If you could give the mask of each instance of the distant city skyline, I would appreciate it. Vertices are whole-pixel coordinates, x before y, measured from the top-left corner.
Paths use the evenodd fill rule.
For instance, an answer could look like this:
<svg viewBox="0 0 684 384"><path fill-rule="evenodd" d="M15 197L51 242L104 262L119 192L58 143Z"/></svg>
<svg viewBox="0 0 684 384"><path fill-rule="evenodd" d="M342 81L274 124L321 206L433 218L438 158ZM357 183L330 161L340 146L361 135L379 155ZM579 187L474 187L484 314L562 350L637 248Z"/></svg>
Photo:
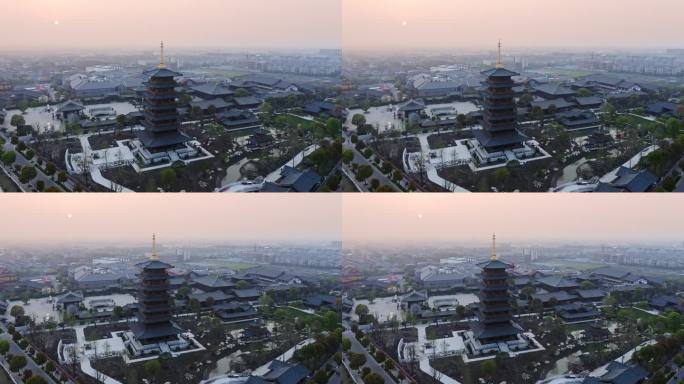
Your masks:
<svg viewBox="0 0 684 384"><path fill-rule="evenodd" d="M473 0L376 0L371 2L363 0L343 0L343 50L408 50L415 49L436 50L463 49L468 48L493 49L500 38L508 49L531 48L567 49L598 48L683 48L684 24L678 19L684 11L684 2L677 0L658 0L648 3L641 0L575 0L571 1L523 0L514 1L502 0L477 1Z"/></svg>
<svg viewBox="0 0 684 384"><path fill-rule="evenodd" d="M681 219L684 215L684 197L676 194L534 194L515 193L511 194L432 194L345 196L343 206L342 240L345 245L364 244L403 244L412 245L446 243L459 243L471 245L480 245L489 243L493 232L497 234L497 240L502 243L579 243L604 244L617 242L626 244L664 242L684 245L684 234L681 229Z"/></svg>
<svg viewBox="0 0 684 384"><path fill-rule="evenodd" d="M0 242L3 246L28 244L32 245L49 244L109 243L118 242L141 244L150 241L152 234L156 233L160 243L197 242L205 241L212 242L305 242L339 241L341 229L341 199L334 195L288 195L286 199L280 194L197 194L84 194L62 195L20 195L0 194L3 220L0 224Z"/></svg>
<svg viewBox="0 0 684 384"><path fill-rule="evenodd" d="M25 0L6 2L0 15L0 51L58 50L81 49L85 50L100 49L155 49L161 40L165 40L171 53L175 49L230 48L269 48L292 49L317 48L339 48L341 43L341 0L253 0L249 1L229 0L147 0L143 1L123 0L103 0L96 3L85 0Z"/></svg>

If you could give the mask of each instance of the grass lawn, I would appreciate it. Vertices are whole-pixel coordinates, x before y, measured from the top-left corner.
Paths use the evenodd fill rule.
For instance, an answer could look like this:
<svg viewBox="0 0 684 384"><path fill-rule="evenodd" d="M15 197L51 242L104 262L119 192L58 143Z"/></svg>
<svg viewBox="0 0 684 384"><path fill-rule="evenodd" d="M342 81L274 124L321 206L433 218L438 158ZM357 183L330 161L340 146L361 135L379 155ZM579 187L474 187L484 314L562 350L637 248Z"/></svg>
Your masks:
<svg viewBox="0 0 684 384"><path fill-rule="evenodd" d="M248 72L232 70L226 70L218 68L201 68L200 71L202 72L210 75L223 77L230 78L242 75L247 74Z"/></svg>
<svg viewBox="0 0 684 384"><path fill-rule="evenodd" d="M272 317L275 311L284 311L288 319L293 319L297 317L303 320L307 321L316 318L320 319L320 317L316 315L301 311L294 308L288 307L276 307L278 308L273 308L272 312L267 316ZM262 312L261 310L260 308L260 312Z"/></svg>
<svg viewBox="0 0 684 384"><path fill-rule="evenodd" d="M587 262L578 262L567 260L552 260L545 263L548 264L560 266L577 269L579 271L585 271L599 268L607 266L606 264Z"/></svg>
<svg viewBox="0 0 684 384"><path fill-rule="evenodd" d="M224 264L221 264L221 268L222 267L235 270L241 270L251 268L257 266L256 264L245 263L239 262L228 262Z"/></svg>
<svg viewBox="0 0 684 384"><path fill-rule="evenodd" d="M277 115L282 116L284 121L289 125L294 126L299 125L303 128L308 129L314 129L321 126L325 124L315 120L308 120L294 115L288 114Z"/></svg>
<svg viewBox="0 0 684 384"><path fill-rule="evenodd" d="M654 319L659 317L659 316L631 307L627 307L629 308L621 308L621 310L623 310L627 312L629 317L631 318L640 319L645 319L649 320Z"/></svg>
<svg viewBox="0 0 684 384"><path fill-rule="evenodd" d="M654 130L657 127L662 125L660 122L654 121L641 117L629 114L621 114L615 119L622 118L629 122L628 125L632 127L642 126L650 131Z"/></svg>
<svg viewBox="0 0 684 384"><path fill-rule="evenodd" d="M18 192L19 190L16 185L4 172L0 170L0 189L5 192Z"/></svg>
<svg viewBox="0 0 684 384"><path fill-rule="evenodd" d="M8 374L6 373L4 369L0 369L0 384L9 384L12 382Z"/></svg>
<svg viewBox="0 0 684 384"><path fill-rule="evenodd" d="M584 76L591 74L591 72L576 69L554 68L546 68L539 71L551 75L564 76L575 77L573 78Z"/></svg>

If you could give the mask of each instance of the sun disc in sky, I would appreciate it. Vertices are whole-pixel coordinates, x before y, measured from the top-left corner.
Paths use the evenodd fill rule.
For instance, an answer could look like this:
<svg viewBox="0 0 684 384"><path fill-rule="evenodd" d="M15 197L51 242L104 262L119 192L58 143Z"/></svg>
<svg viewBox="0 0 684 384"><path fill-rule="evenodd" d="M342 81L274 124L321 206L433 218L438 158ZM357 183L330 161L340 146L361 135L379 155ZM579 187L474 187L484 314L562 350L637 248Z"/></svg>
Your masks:
<svg viewBox="0 0 684 384"><path fill-rule="evenodd" d="M66 215L68 219L72 219L73 217L74 216L70 213L69 213Z"/></svg>
<svg viewBox="0 0 684 384"><path fill-rule="evenodd" d="M423 216L422 212L421 214L420 212L417 216L419 220L422 220Z"/></svg>
<svg viewBox="0 0 684 384"><path fill-rule="evenodd" d="M406 27L408 23L405 19L404 21L402 21L401 25L403 26L401 27Z"/></svg>
<svg viewBox="0 0 684 384"><path fill-rule="evenodd" d="M57 20L56 20L52 23L55 25L59 25L61 23Z"/></svg>

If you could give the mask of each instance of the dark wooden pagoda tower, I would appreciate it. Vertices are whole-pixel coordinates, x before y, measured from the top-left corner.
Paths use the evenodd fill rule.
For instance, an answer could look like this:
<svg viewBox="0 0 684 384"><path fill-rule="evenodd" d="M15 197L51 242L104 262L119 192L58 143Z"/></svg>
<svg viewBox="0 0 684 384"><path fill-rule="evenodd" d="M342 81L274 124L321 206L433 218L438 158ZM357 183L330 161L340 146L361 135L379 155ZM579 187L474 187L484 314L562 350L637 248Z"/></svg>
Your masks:
<svg viewBox="0 0 684 384"><path fill-rule="evenodd" d="M175 89L177 84L174 78L183 75L167 68L164 56L164 45L162 41L160 62L159 67L143 72L149 79L146 83L147 89L144 94L143 104L144 112L144 119L143 124L146 129L139 134L139 138L146 149L151 152L159 152L173 149L191 139L180 131L180 121L177 106Z"/></svg>
<svg viewBox="0 0 684 384"><path fill-rule="evenodd" d="M505 69L501 57L501 43L499 42L498 59L495 68L482 72L487 78L483 83L486 88L483 99L483 129L474 131L475 137L486 150L491 152L520 147L525 139L518 130L516 105L514 100L515 94L513 88L515 84L511 77L519 75L518 73Z"/></svg>
<svg viewBox="0 0 684 384"><path fill-rule="evenodd" d="M142 270L139 275L141 283L138 293L138 311L137 322L131 327L137 339L143 344L150 344L169 340L174 338L183 331L172 321L172 314L173 308L172 299L169 293L169 276L167 270L174 266L160 261L156 251L156 238L153 234L153 249L148 261L137 264Z"/></svg>
<svg viewBox="0 0 684 384"><path fill-rule="evenodd" d="M478 264L482 269L482 284L478 296L480 301L477 311L478 322L472 325L473 335L483 344L487 344L514 339L523 331L513 320L512 310L510 301L508 275L507 270L514 266L499 260L496 254L496 238L493 234L492 253L490 260Z"/></svg>

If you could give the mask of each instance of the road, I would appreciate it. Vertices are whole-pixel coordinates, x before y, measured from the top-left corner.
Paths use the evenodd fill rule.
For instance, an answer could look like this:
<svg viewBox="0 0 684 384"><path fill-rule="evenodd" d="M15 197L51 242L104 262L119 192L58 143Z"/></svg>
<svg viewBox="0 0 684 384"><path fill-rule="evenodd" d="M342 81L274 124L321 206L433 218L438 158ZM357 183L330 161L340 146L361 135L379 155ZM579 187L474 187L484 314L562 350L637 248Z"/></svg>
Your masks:
<svg viewBox="0 0 684 384"><path fill-rule="evenodd" d="M378 169L366 158L357 150L354 144L347 140L343 144L343 149L348 149L352 151L354 155L353 162L359 164L359 165L363 164L370 165L374 173L366 180L368 182L359 182L358 184L363 188L362 192L370 192L370 185L365 185L368 183L374 178L380 182L380 185L385 185L390 187L395 191L400 191L394 183ZM349 173L354 174L352 170L348 168L346 169L351 172ZM346 167L344 164L341 166Z"/></svg>
<svg viewBox="0 0 684 384"><path fill-rule="evenodd" d="M4 326L1 326L4 332L0 335L0 339L4 340L8 340L10 343L10 348L9 353L16 355L25 356L27 363L26 367L21 370L22 371L27 368L31 369L34 375L38 375L46 379L49 384L55 384L51 377L47 375L44 370L35 363L22 349L14 342ZM18 374L12 373L15 379L19 382L23 382Z"/></svg>
<svg viewBox="0 0 684 384"><path fill-rule="evenodd" d="M350 351L357 353L364 353L367 360L365 366L369 367L371 371L376 373L380 375L384 380L386 384L392 384L396 382L385 372L384 368L379 365L374 358L360 343L356 338L353 332L349 331L345 331L343 335L348 338L351 342L351 347ZM363 380L358 376L358 372L352 370L351 373L358 382L363 382Z"/></svg>
<svg viewBox="0 0 684 384"><path fill-rule="evenodd" d="M15 163L23 167L29 165L34 166L37 172L37 176L32 180L27 183L22 183L22 189L29 191L35 189L36 181L43 180L45 188L54 187L63 192L63 188L40 170L33 161L30 161L23 156L20 152L16 150L15 145L11 144L10 138L0 134L1 137L7 141L3 147L4 151L16 151L16 158ZM12 166L4 168L9 172L14 173L14 168ZM18 181L18 175L16 175Z"/></svg>

